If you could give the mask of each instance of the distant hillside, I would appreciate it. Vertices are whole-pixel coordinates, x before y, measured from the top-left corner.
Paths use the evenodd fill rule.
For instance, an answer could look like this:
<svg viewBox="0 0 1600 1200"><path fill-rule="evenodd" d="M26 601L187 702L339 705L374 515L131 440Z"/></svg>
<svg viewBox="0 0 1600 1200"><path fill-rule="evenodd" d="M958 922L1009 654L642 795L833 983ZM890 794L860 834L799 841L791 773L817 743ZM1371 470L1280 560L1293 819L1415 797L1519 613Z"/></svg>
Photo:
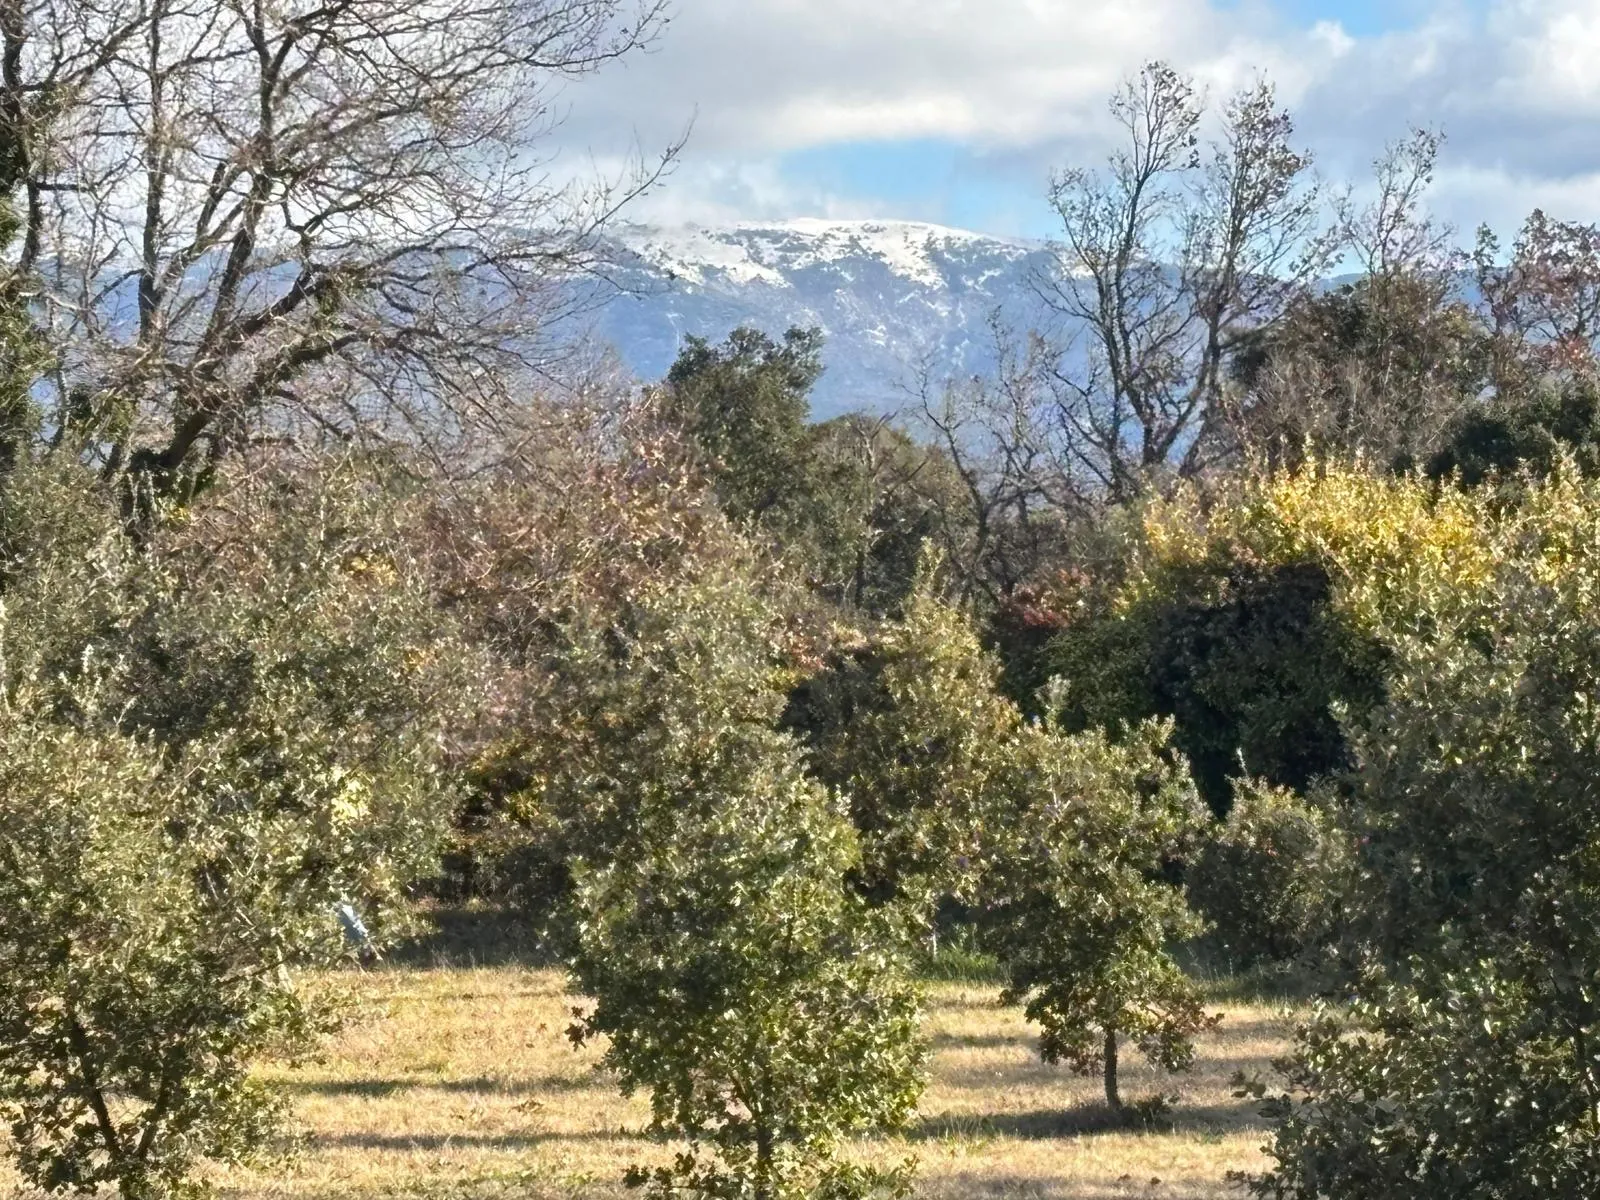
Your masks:
<svg viewBox="0 0 1600 1200"><path fill-rule="evenodd" d="M943 374L985 371L991 364L987 320L997 308L1022 327L1036 322L1041 308L1031 282L1051 258L1044 244L990 237L931 225L901 222L801 220L782 224L680 229L628 226L615 231L624 262L619 278L632 293L613 300L600 315L597 332L617 346L626 364L644 379L660 378L671 364L685 334L719 340L738 324L751 324L776 336L792 325L819 326L827 333L827 371L814 396L815 413L823 418L849 408L891 409L904 402L899 387L930 354Z"/></svg>

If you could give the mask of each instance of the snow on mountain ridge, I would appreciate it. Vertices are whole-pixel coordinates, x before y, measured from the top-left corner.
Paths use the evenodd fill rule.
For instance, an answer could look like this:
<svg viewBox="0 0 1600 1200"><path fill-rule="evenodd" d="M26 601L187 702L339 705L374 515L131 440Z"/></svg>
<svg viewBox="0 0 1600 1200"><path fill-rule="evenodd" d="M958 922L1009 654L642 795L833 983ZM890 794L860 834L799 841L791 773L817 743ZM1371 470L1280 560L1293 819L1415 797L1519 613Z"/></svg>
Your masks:
<svg viewBox="0 0 1600 1200"><path fill-rule="evenodd" d="M926 287L939 288L945 280L934 253L977 249L1019 260L1038 249L1035 244L920 222L873 220L834 221L812 217L773 223L742 223L723 227L685 226L670 229L634 226L619 230L619 240L651 266L667 271L687 283L704 286L718 275L737 285L760 283L775 287L792 286L788 273L863 258L883 263L891 273Z"/></svg>
<svg viewBox="0 0 1600 1200"><path fill-rule="evenodd" d="M776 338L792 326L821 328L825 336L824 374L813 396L813 410L819 418L857 407L887 412L905 404L904 386L929 362L942 374L983 373L994 366L989 321L995 313L1016 329L1034 328L1041 320L1034 280L1054 268L1054 257L1047 245L916 222L880 220L838 221L814 218L774 223L676 227L622 226L612 230L622 294L603 310L593 332L616 346L624 362L643 380L664 375L689 335L718 342L739 325L753 326Z"/></svg>

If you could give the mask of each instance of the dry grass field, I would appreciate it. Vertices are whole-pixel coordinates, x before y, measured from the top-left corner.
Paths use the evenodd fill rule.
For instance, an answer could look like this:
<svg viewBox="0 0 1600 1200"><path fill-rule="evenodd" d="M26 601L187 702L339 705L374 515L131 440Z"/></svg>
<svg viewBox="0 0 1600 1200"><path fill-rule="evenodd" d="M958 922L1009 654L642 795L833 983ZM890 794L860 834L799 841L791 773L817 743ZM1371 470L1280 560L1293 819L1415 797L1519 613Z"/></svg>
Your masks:
<svg viewBox="0 0 1600 1200"><path fill-rule="evenodd" d="M596 1051L574 1051L564 1036L571 1005L558 970L473 965L388 966L354 978L358 1010L320 1062L273 1071L294 1096L298 1146L285 1162L221 1174L220 1191L229 1200L349 1200L394 1196L444 1200L498 1200L515 1196L611 1197L624 1193L619 1179L626 1164L664 1158L669 1148L642 1137L647 1111L643 1098L624 1099L596 1065ZM1095 1081L1039 1064L1032 1033L1017 1010L998 1006L995 987L969 983L929 984L928 1027L935 1051L933 1078L916 1123L905 1135L861 1146L862 1155L919 1161L918 1194L940 1200L1147 1197L1186 1200L1239 1195L1225 1180L1228 1170L1257 1166L1263 1130L1250 1105L1233 1098L1228 1080L1237 1069L1260 1069L1285 1047L1294 1013L1269 1003L1219 1004L1227 1019L1203 1042L1195 1072L1176 1079L1160 1079L1135 1062L1124 1064L1124 1095L1174 1089L1182 1096L1168 1129L1146 1132L1108 1128Z"/></svg>
<svg viewBox="0 0 1600 1200"><path fill-rule="evenodd" d="M574 1051L564 1035L572 1008L559 971L509 962L476 966L446 957L335 977L338 988L352 992L351 1017L318 1062L270 1069L292 1097L296 1143L282 1160L218 1172L215 1180L225 1200L375 1200L379 1197L456 1200L564 1197L599 1200L627 1194L619 1179L628 1163L665 1159L670 1148L642 1136L648 1110L641 1096L626 1100L596 1065L596 1050ZM1032 1032L1018 1010L999 1006L993 984L930 983L927 1022L935 1053L932 1078L917 1120L906 1134L858 1146L861 1155L919 1162L917 1194L935 1200L1106 1200L1123 1197L1196 1200L1240 1195L1225 1175L1260 1163L1261 1126L1250 1105L1233 1098L1228 1080L1237 1069L1262 1069L1286 1047L1294 1010L1273 1003L1218 1003L1225 1022L1203 1040L1194 1073L1161 1078L1124 1057L1124 1096L1174 1089L1182 1097L1167 1129L1142 1132L1108 1127L1097 1082L1039 1064ZM14 1182L0 1166L0 1195L13 1195Z"/></svg>

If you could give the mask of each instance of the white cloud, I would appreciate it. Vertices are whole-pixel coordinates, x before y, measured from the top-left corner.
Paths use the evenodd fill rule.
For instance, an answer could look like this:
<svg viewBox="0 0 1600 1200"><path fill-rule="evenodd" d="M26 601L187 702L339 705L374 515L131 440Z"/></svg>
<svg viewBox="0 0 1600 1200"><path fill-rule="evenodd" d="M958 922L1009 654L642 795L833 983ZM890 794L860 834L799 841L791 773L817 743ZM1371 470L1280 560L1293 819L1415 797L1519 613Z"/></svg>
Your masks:
<svg viewBox="0 0 1600 1200"><path fill-rule="evenodd" d="M797 181L785 175L779 161L773 158L751 159L732 162L690 157L663 184L626 214L627 218L665 225L730 224L742 221L781 220L800 214L834 219L849 219L882 216L871 197L841 195L803 180Z"/></svg>
<svg viewBox="0 0 1600 1200"><path fill-rule="evenodd" d="M819 214L860 215L873 197L832 194L782 171L783 155L842 142L933 139L1026 165L1017 177L1043 179L1050 166L1103 153L1110 130L1104 100L1117 83L1152 57L1166 57L1192 73L1215 95L1265 74L1275 80L1328 173L1342 178L1362 171L1387 140L1403 135L1410 124L1441 126L1450 134L1438 198L1447 218L1475 224L1472 204L1510 212L1548 193L1573 217L1600 218L1600 136L1600 0L1494 0L1485 11L1446 0L1412 29L1380 36L1356 36L1334 21L1296 29L1273 13L1270 0L1214 7L1209 0L682 0L661 46L571 90L572 117L561 138L604 157L635 135L645 145L666 143L693 118L694 130L682 168L648 211L701 219Z"/></svg>
<svg viewBox="0 0 1600 1200"><path fill-rule="evenodd" d="M1319 21L1313 25L1310 34L1314 40L1324 43L1334 59L1342 58L1357 46L1357 41L1345 31L1341 23L1334 21Z"/></svg>
<svg viewBox="0 0 1600 1200"><path fill-rule="evenodd" d="M1532 109L1556 113L1578 112L1592 117L1600 113L1600 76L1595 69L1600 60L1600 5L1588 0L1523 0L1503 5L1496 14L1491 33L1503 37L1514 73L1508 81L1522 94L1515 97Z"/></svg>
<svg viewBox="0 0 1600 1200"><path fill-rule="evenodd" d="M1150 56L1177 55L1196 63L1227 55L1240 32L1200 0L1123 0L1119 3L1011 0L680 0L678 12L658 52L634 60L574 95L580 134L637 123L674 125L697 113L696 140L704 153L781 153L843 139L947 137L986 143L1025 143L1094 124L1105 93L1131 68Z"/></svg>

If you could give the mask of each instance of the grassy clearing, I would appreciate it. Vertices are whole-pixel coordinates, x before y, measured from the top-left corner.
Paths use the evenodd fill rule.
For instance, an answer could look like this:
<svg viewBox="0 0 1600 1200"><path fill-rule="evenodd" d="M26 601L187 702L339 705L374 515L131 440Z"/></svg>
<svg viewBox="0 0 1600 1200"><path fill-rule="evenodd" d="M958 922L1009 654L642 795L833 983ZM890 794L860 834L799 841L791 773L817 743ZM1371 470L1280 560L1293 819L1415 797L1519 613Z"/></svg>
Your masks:
<svg viewBox="0 0 1600 1200"><path fill-rule="evenodd" d="M360 1010L319 1063L274 1070L295 1098L300 1153L285 1163L221 1174L222 1195L237 1200L414 1196L437 1200L484 1200L514 1196L616 1196L627 1163L665 1158L668 1148L641 1136L647 1112L642 1098L624 1099L595 1065L595 1051L573 1051L564 1036L572 1004L558 971L507 965L473 967L409 966L384 968L355 978ZM1196 1072L1171 1082L1129 1064L1123 1091L1131 1097L1174 1085L1183 1097L1170 1130L1142 1133L1107 1128L1095 1080L1076 1079L1036 1061L1032 1033L1017 1010L999 1007L991 985L943 980L929 985L929 1030L935 1050L933 1079L916 1126L905 1136L861 1146L863 1155L920 1160L920 1194L936 1198L1159 1197L1186 1200L1233 1195L1224 1175L1258 1164L1262 1132L1251 1107L1233 1098L1227 1080L1237 1068L1257 1069L1284 1048L1293 1013L1269 1002L1221 1004L1227 1021L1203 1043Z"/></svg>
<svg viewBox="0 0 1600 1200"><path fill-rule="evenodd" d="M596 1050L573 1051L565 1036L573 1005L558 970L527 966L527 947L493 925L455 915L424 952L373 971L334 977L333 986L352 993L352 1017L318 1062L272 1068L292 1099L297 1133L294 1153L281 1161L216 1173L224 1200L365 1200L398 1196L426 1200L508 1200L512 1197L620 1198L622 1170L632 1162L665 1160L670 1148L642 1136L648 1110L642 1097L624 1099L596 1065ZM919 1163L919 1195L936 1200L1092 1200L1127 1197L1196 1200L1239 1196L1225 1181L1227 1171L1257 1167L1264 1132L1250 1105L1233 1098L1228 1080L1238 1069L1259 1070L1285 1049L1295 1014L1290 1003L1262 997L1255 986L1217 986L1223 1026L1203 1039L1195 1072L1173 1079L1124 1061L1124 1096L1176 1090L1181 1098L1168 1130L1140 1132L1108 1127L1097 1082L1038 1063L1033 1032L1016 1009L1001 1007L982 964L944 956L930 966L927 1022L935 1053L932 1079L915 1126L904 1136L863 1144L861 1155L896 1161L914 1155ZM14 1179L0 1165L0 1196L15 1193Z"/></svg>

